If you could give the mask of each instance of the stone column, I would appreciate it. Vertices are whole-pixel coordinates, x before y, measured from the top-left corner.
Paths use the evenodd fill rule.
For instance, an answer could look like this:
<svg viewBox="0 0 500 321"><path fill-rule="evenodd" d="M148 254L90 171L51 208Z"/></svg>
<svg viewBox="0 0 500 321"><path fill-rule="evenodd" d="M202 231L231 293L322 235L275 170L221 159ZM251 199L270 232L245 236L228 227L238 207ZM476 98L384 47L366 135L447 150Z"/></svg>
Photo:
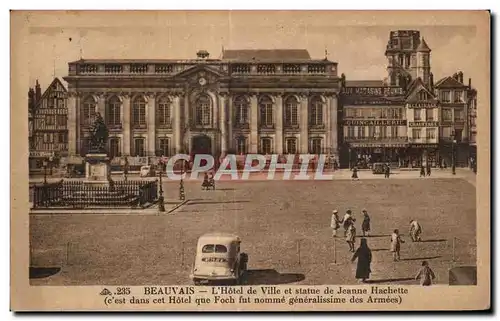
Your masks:
<svg viewBox="0 0 500 321"><path fill-rule="evenodd" d="M233 97L230 95L228 95L227 110L227 126L228 146L227 144L228 149L233 149L235 148L234 144L233 129L233 121L234 117L233 104Z"/></svg>
<svg viewBox="0 0 500 321"><path fill-rule="evenodd" d="M280 155L283 154L283 107L282 94L279 94L275 96L276 106L275 111L276 129L275 152Z"/></svg>
<svg viewBox="0 0 500 321"><path fill-rule="evenodd" d="M122 96L123 101L122 102L122 118L123 120L122 125L123 131L122 154L125 156L131 156L130 144L131 146L131 134L130 130L131 126L131 116L130 95L126 94Z"/></svg>
<svg viewBox="0 0 500 321"><path fill-rule="evenodd" d="M331 152L335 157L338 162L338 134L337 130L338 122L337 118L338 114L338 98L337 94L335 94L329 97L330 103L330 104L329 108L331 117L330 118L331 126L330 130L331 136L330 146L331 148Z"/></svg>
<svg viewBox="0 0 500 321"><path fill-rule="evenodd" d="M69 156L73 156L77 154L78 149L77 144L77 132L78 128L77 119L77 107L76 99L77 101L76 93L70 92L68 96L67 106L68 110L68 152Z"/></svg>
<svg viewBox="0 0 500 321"><path fill-rule="evenodd" d="M148 148L147 152L148 156L155 156L156 146L156 120L155 116L156 112L156 99L155 94L150 94L148 100L148 104L146 108L147 124L148 139L147 148Z"/></svg>
<svg viewBox="0 0 500 321"><path fill-rule="evenodd" d="M227 140L226 119L226 97L228 97L224 94L219 94L218 99L219 97L219 124L221 136L221 154L224 155L227 153Z"/></svg>
<svg viewBox="0 0 500 321"><path fill-rule="evenodd" d="M322 152L325 153L330 153L331 151L331 131L332 125L330 120L331 116L330 101L326 99L326 103L322 103L322 120L325 127L326 134L325 137L325 141L322 146L323 150ZM324 97L320 97L321 99Z"/></svg>
<svg viewBox="0 0 500 321"><path fill-rule="evenodd" d="M258 149L258 99L256 94L251 94L250 99L250 147L249 152L252 153L257 153Z"/></svg>
<svg viewBox="0 0 500 321"><path fill-rule="evenodd" d="M174 125L173 123L174 131L174 142L175 152L176 154L180 153L181 149L182 149L181 142L181 115L180 102L181 96L177 95L173 97L173 115Z"/></svg>
<svg viewBox="0 0 500 321"><path fill-rule="evenodd" d="M301 98L301 103L299 109L300 133L300 147L299 152L305 154L309 153L309 147L308 149L309 144L308 135L308 96L304 94Z"/></svg>

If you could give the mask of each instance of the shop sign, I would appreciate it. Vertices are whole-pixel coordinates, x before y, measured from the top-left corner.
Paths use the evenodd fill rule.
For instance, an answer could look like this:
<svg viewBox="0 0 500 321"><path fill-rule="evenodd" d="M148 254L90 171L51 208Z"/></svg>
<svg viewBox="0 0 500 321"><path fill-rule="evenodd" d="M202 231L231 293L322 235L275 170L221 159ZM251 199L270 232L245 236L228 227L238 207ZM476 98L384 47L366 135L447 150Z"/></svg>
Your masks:
<svg viewBox="0 0 500 321"><path fill-rule="evenodd" d="M347 105L384 105L382 106L389 105L398 105L403 106L403 102L401 101L393 100L395 101L389 100L383 100L379 99L371 100L355 99L355 100L347 102L346 106Z"/></svg>
<svg viewBox="0 0 500 321"><path fill-rule="evenodd" d="M349 143L350 147L359 148L400 148L407 147L408 145L404 143L382 143L384 144L378 143Z"/></svg>
<svg viewBox="0 0 500 321"><path fill-rule="evenodd" d="M401 126L406 125L407 121L405 120L345 120L343 125L352 126Z"/></svg>
<svg viewBox="0 0 500 321"><path fill-rule="evenodd" d="M410 147L413 148L438 148L438 144L410 144Z"/></svg>
<svg viewBox="0 0 500 321"><path fill-rule="evenodd" d="M30 151L29 157L36 158L42 158L54 156L52 152L46 152L34 151Z"/></svg>
<svg viewBox="0 0 500 321"><path fill-rule="evenodd" d="M439 122L435 121L417 121L413 122L409 122L408 126L411 127L437 127L439 126Z"/></svg>
<svg viewBox="0 0 500 321"><path fill-rule="evenodd" d="M407 104L407 108L411 109L416 108L422 108L427 109L438 108L438 104L435 102L418 102L416 103L409 103Z"/></svg>
<svg viewBox="0 0 500 321"><path fill-rule="evenodd" d="M342 93L346 95L350 95L371 96L399 96L403 95L403 89L400 87L346 87L342 89Z"/></svg>

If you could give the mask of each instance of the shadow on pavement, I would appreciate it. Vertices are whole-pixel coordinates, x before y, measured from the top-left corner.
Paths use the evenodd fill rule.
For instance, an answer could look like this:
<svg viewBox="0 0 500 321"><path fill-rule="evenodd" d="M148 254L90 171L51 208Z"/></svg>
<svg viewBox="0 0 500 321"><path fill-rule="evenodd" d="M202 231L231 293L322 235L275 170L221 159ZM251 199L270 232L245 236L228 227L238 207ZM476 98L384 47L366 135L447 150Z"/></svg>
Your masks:
<svg viewBox="0 0 500 321"><path fill-rule="evenodd" d="M216 188L217 191L233 191L236 189L232 188Z"/></svg>
<svg viewBox="0 0 500 321"><path fill-rule="evenodd" d="M372 280L368 280L364 283L370 284L385 283L392 282L396 282L407 281L414 280L414 278L395 278L391 279L386 279Z"/></svg>
<svg viewBox="0 0 500 321"><path fill-rule="evenodd" d="M62 269L59 267L30 267L29 270L29 278L31 279L35 279L44 278L57 274Z"/></svg>
<svg viewBox="0 0 500 321"><path fill-rule="evenodd" d="M389 249L387 248L381 248L379 249L371 249L372 252L383 251L389 251Z"/></svg>
<svg viewBox="0 0 500 321"><path fill-rule="evenodd" d="M440 258L443 256L432 256L430 257L426 257L410 258L404 258L400 260L402 261L410 261L423 260L427 260Z"/></svg>
<svg viewBox="0 0 500 321"><path fill-rule="evenodd" d="M305 279L305 275L298 273L280 273L273 269L258 269L254 270L248 270L245 284L248 285L274 285L292 283L301 281Z"/></svg>
<svg viewBox="0 0 500 321"><path fill-rule="evenodd" d="M222 204L241 203L248 203L251 201L243 200L236 200L234 201L191 201L186 204L189 205L203 205L218 204Z"/></svg>
<svg viewBox="0 0 500 321"><path fill-rule="evenodd" d="M431 239L427 240L422 240L420 241L424 243L439 242L445 242L448 240L444 239Z"/></svg>

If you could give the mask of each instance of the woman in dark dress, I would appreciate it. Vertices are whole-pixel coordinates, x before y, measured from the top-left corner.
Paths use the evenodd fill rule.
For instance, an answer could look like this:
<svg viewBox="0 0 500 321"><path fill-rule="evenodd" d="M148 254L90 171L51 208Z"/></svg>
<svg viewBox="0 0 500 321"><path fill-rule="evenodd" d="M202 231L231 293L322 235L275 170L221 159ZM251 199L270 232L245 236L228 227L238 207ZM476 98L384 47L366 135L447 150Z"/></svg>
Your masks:
<svg viewBox="0 0 500 321"><path fill-rule="evenodd" d="M360 279L363 283L370 277L371 269L371 264L372 256L371 251L368 246L366 239L362 238L361 241L360 246L355 252L352 258L352 262L358 259L356 271L356 279Z"/></svg>
<svg viewBox="0 0 500 321"><path fill-rule="evenodd" d="M363 214L362 229L363 237L365 236L369 236L369 235L371 229L370 222L370 218L365 208L362 212Z"/></svg>
<svg viewBox="0 0 500 321"><path fill-rule="evenodd" d="M358 179L358 173L357 175L358 170L356 166L355 166L352 171L352 178L353 180Z"/></svg>

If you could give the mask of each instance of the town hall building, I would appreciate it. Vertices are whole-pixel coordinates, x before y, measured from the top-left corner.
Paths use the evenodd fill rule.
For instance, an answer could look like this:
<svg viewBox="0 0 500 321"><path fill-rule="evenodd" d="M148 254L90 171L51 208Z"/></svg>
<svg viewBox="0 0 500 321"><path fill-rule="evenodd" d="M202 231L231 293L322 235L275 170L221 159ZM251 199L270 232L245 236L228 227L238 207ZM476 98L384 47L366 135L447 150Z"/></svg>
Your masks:
<svg viewBox="0 0 500 321"><path fill-rule="evenodd" d="M337 63L325 59L312 59L307 50L224 50L221 59L211 59L208 52L200 50L195 59L179 60L135 60L83 59L69 63L69 73L64 79L68 84L68 154L84 156L89 148L89 128L98 112L102 115L109 129L109 153L111 157L129 156L150 157L168 156L178 153L206 153L214 155L258 153L263 154L293 154L302 153L338 155L338 110L339 78L337 74Z"/></svg>

